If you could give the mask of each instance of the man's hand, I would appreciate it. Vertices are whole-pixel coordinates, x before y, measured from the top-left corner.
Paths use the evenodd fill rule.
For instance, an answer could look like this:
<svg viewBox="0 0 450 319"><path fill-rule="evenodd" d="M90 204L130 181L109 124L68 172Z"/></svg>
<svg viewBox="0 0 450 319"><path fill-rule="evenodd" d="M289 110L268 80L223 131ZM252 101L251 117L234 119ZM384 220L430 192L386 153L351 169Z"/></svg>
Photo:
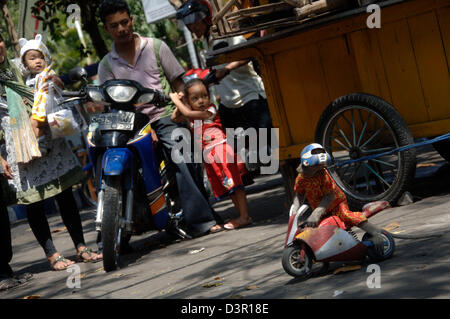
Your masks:
<svg viewBox="0 0 450 319"><path fill-rule="evenodd" d="M1 157L0 158L3 171L2 176L8 179L13 179L13 172L8 162Z"/></svg>
<svg viewBox="0 0 450 319"><path fill-rule="evenodd" d="M94 113L101 112L104 110L104 105L99 103L95 103L95 102L90 101L88 102L83 104L84 108L85 108L86 112L90 113Z"/></svg>
<svg viewBox="0 0 450 319"><path fill-rule="evenodd" d="M225 77L230 73L230 69L226 68L221 68L223 69L218 69L214 72L216 72L215 75L215 76L217 79L219 81L223 79Z"/></svg>
<svg viewBox="0 0 450 319"><path fill-rule="evenodd" d="M156 133L152 128L151 130L151 134L153 145L157 144L159 141L159 140Z"/></svg>

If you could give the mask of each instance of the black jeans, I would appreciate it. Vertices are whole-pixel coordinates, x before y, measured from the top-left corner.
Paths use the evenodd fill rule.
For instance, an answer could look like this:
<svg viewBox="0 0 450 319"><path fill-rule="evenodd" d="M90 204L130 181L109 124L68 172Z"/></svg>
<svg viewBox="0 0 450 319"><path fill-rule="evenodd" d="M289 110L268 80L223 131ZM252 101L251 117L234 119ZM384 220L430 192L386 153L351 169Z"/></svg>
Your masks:
<svg viewBox="0 0 450 319"><path fill-rule="evenodd" d="M2 199L0 193L0 279L4 278L13 277L13 272L9 264L12 258L13 253L12 250L12 243L11 238L10 223L7 208Z"/></svg>
<svg viewBox="0 0 450 319"><path fill-rule="evenodd" d="M241 127L245 129L254 128L258 131L259 128L264 128L268 129L272 128L272 121L269 110L267 100L260 96L260 99L251 100L239 108L228 108L222 104L219 105L219 113L223 127L236 129L237 127ZM267 146L271 146L270 132L267 133Z"/></svg>
<svg viewBox="0 0 450 319"><path fill-rule="evenodd" d="M58 204L63 222L69 233L76 248L85 245L80 214L73 196L72 189L69 188L54 197ZM29 224L36 238L43 249L47 257L50 257L57 252L53 242L47 218L45 214L44 205L44 201L40 201L29 205L27 205L27 216Z"/></svg>
<svg viewBox="0 0 450 319"><path fill-rule="evenodd" d="M152 127L155 131L163 147L164 156L167 160L172 162L175 169L175 173L181 204L188 229L186 230L193 236L198 236L207 233L211 227L221 222L220 217L214 212L204 194L205 193L202 181L199 181L194 164L182 162L178 164L172 161L171 152L177 142L171 138L172 132L180 126L172 121L169 116L151 123Z"/></svg>

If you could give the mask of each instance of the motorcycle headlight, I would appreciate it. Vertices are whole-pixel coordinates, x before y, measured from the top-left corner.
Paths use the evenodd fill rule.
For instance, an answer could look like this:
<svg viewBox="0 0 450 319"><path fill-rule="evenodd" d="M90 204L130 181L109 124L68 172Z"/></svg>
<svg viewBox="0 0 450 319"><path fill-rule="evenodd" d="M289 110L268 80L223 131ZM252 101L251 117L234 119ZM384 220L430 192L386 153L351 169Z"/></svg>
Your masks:
<svg viewBox="0 0 450 319"><path fill-rule="evenodd" d="M117 85L115 86L111 86L106 89L107 92L113 101L120 103L125 103L131 101L135 94L136 94L137 90L135 87L129 86L121 86Z"/></svg>
<svg viewBox="0 0 450 319"><path fill-rule="evenodd" d="M96 89L88 89L88 94L91 100L95 102L105 102L103 94L98 90Z"/></svg>
<svg viewBox="0 0 450 319"><path fill-rule="evenodd" d="M146 94L142 94L137 101L137 104L145 104L149 103L154 100L155 93L144 93Z"/></svg>

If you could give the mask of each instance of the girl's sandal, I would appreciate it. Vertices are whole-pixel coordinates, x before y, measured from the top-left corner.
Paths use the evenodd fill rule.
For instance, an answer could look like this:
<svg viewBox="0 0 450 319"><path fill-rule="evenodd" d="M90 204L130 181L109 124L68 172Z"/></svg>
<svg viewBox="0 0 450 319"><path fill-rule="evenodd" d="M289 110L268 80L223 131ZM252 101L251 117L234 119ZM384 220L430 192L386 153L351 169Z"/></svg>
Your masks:
<svg viewBox="0 0 450 319"><path fill-rule="evenodd" d="M50 265L51 270L56 271L60 271L65 270L70 266L66 266L62 268L55 268L55 266L58 262L62 262L67 263L69 262L64 256L60 255L55 258L55 259Z"/></svg>
<svg viewBox="0 0 450 319"><path fill-rule="evenodd" d="M89 248L85 247L77 254L77 262L82 262L86 263L90 262L95 263L103 260L103 258L99 258L95 259L92 258L93 250ZM85 258L84 259L83 254L88 254L89 258Z"/></svg>
<svg viewBox="0 0 450 319"><path fill-rule="evenodd" d="M6 291L6 290L15 288L25 283L15 278L6 278L1 280L0 281L0 291Z"/></svg>

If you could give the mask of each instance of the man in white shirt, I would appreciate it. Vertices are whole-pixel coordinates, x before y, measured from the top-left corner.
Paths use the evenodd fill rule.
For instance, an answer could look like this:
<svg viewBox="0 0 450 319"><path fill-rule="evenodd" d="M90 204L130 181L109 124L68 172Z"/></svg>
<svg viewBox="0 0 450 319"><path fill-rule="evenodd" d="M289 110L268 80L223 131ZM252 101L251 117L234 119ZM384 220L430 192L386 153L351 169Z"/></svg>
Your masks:
<svg viewBox="0 0 450 319"><path fill-rule="evenodd" d="M216 76L219 82L215 87L220 99L219 112L224 128L233 128L242 127L245 129L250 128L254 128L258 131L259 127L268 129L267 145L270 150L270 128L272 128L272 123L262 80L255 71L251 60L243 60L241 61L235 61L224 65L216 66ZM212 23L211 8L208 2L204 0L189 0L182 5L177 11L177 19L182 21L186 24L187 28L199 38L205 38L209 49L213 50L227 46L231 46L247 41L243 36L234 37L212 41L209 33ZM262 148L264 141L260 141L258 149Z"/></svg>

